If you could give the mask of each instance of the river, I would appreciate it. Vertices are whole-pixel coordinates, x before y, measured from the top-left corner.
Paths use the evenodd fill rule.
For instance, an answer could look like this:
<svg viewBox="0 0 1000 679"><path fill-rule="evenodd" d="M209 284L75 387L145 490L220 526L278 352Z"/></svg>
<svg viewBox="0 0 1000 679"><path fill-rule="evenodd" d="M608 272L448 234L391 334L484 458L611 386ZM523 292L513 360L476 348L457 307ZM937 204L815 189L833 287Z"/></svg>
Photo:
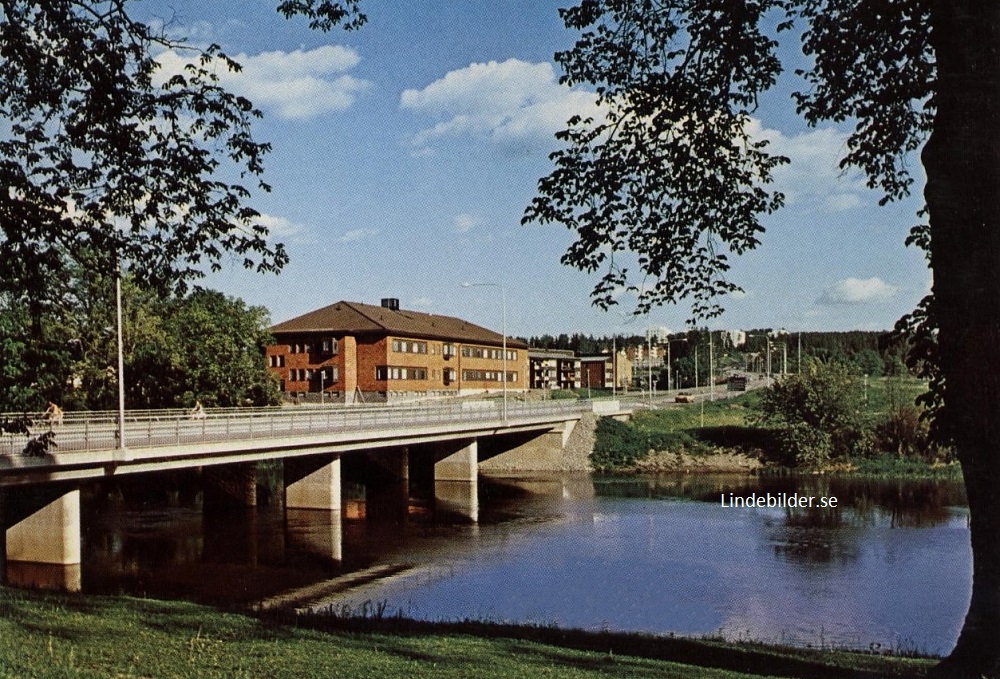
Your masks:
<svg viewBox="0 0 1000 679"><path fill-rule="evenodd" d="M333 526L326 513L284 511L276 501L251 511L202 511L200 494L184 476L156 487L126 484L91 493L84 497L84 591L186 598L235 605L269 603L361 612L376 610L432 620L482 619L661 634L706 635L806 645L944 653L955 643L967 603L971 580L967 511L960 483L841 480L822 477L667 476L626 478L534 474L517 478L483 478L477 526L438 519L426 503L413 503L405 520L367 521L348 491L344 517ZM768 493L837 498L837 508L731 507L733 497L761 497Z"/></svg>

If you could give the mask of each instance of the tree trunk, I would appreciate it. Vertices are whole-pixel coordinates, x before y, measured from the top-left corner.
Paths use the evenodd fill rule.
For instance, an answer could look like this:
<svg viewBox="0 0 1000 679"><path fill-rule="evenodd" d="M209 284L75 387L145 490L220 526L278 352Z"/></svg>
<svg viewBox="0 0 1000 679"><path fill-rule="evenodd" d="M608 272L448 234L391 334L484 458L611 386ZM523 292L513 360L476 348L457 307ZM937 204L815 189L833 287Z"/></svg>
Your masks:
<svg viewBox="0 0 1000 679"><path fill-rule="evenodd" d="M934 313L938 321L941 370L945 380L946 424L954 436L968 494L973 562L973 587L969 609L955 650L935 669L934 677L1000 677L1000 215L1000 5L994 0L931 0L931 37L937 68L935 125L921 157L928 177L925 190L931 229L931 265L934 276Z"/></svg>

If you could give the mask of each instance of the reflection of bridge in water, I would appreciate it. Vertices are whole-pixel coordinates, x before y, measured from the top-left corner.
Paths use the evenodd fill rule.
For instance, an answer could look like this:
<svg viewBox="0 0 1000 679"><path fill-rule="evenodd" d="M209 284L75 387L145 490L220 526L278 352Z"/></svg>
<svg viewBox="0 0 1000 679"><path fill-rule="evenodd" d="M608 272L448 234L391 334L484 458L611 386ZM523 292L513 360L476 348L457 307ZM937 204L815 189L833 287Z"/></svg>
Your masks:
<svg viewBox="0 0 1000 679"><path fill-rule="evenodd" d="M115 415L105 413L69 414L55 430L54 445L45 455L24 454L28 436L4 435L0 440L0 524L5 530L3 569L7 584L75 590L81 588L80 488L83 483L131 474L202 468L206 491L205 502L256 505L256 462L282 461L285 493L284 505L294 524L296 511L329 512L329 537L316 536L318 549L328 544L331 558L339 559L337 535L342 511L342 479L364 485L367 514L405 512L411 486L421 488L434 499L435 509L475 523L478 517L477 479L479 462L502 454L512 458L512 464L527 469L558 468L563 447L583 413L626 415L616 401L509 403L505 409L498 401L468 401L440 405L367 408L345 407L218 411L198 420L178 411L129 412L125 419L124 447L118 446L119 428Z"/></svg>

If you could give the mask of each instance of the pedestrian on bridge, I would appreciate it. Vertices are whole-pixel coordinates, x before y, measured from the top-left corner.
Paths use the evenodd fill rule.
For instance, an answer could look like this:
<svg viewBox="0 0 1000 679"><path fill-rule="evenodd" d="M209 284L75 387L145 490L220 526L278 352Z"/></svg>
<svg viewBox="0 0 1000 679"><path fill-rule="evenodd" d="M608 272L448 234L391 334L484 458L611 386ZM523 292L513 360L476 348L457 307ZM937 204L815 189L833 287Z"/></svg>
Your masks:
<svg viewBox="0 0 1000 679"><path fill-rule="evenodd" d="M189 413L190 419L198 420L202 420L207 418L207 414L200 400L196 400L195 405Z"/></svg>
<svg viewBox="0 0 1000 679"><path fill-rule="evenodd" d="M50 429L63 423L64 414L62 409L53 402L49 401L47 409L43 412L50 427Z"/></svg>

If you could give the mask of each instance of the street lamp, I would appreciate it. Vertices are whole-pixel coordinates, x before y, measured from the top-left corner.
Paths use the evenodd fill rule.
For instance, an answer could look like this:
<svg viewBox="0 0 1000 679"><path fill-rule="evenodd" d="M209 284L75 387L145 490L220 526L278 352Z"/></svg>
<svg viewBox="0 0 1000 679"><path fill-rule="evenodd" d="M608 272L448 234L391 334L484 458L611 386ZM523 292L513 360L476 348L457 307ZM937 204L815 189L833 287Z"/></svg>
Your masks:
<svg viewBox="0 0 1000 679"><path fill-rule="evenodd" d="M648 400L649 408L652 409L652 387L653 389L652 374L651 329L649 325L647 325L646 333L647 343L647 354L646 358L647 362L648 392Z"/></svg>
<svg viewBox="0 0 1000 679"><path fill-rule="evenodd" d="M687 338L682 338L670 339L668 335L666 340L667 348L667 391L670 392L670 381L672 365L671 361L670 346L671 342L688 342ZM675 381L675 389L676 387L676 379Z"/></svg>
<svg viewBox="0 0 1000 679"><path fill-rule="evenodd" d="M502 375L501 377L503 398L502 413L502 421L506 426L508 419L507 369L507 326L506 289L504 285L498 283L488 282L465 282L461 284L463 288L476 287L495 287L500 289L502 302Z"/></svg>
<svg viewBox="0 0 1000 679"><path fill-rule="evenodd" d="M116 301L117 367L118 407L118 449L122 451L126 450L125 435L125 415L123 342L122 319L122 300L120 263L116 275Z"/></svg>

